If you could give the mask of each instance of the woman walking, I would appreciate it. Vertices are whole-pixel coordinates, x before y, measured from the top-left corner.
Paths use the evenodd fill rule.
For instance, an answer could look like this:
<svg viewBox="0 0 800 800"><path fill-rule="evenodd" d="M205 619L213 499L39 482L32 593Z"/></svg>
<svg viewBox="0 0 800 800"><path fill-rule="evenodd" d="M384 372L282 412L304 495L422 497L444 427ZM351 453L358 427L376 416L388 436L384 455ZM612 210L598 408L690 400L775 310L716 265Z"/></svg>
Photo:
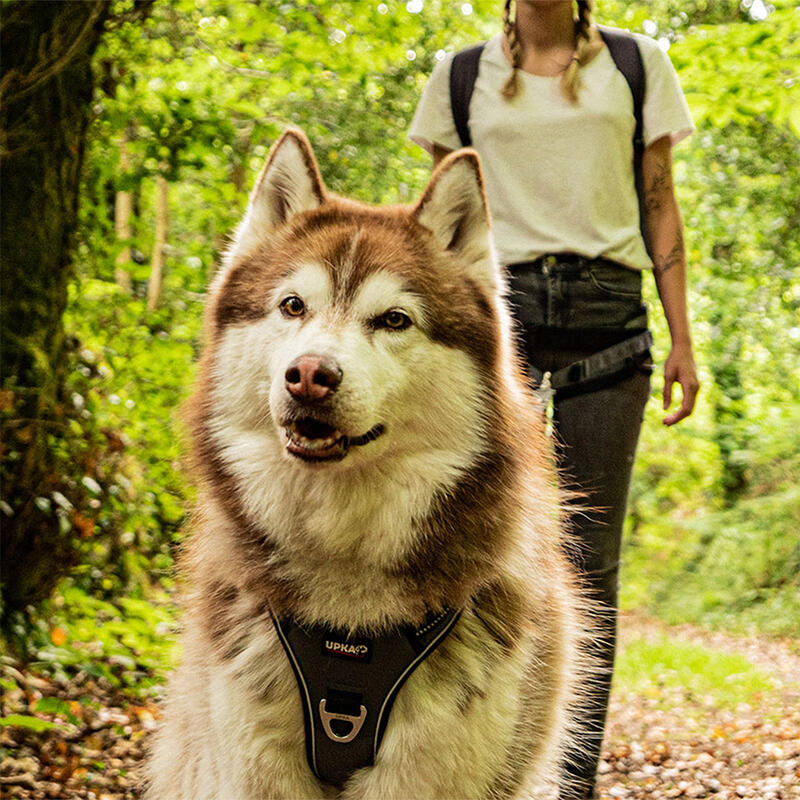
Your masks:
<svg viewBox="0 0 800 800"><path fill-rule="evenodd" d="M664 370L663 407L670 409L674 384L682 386L681 405L664 416L664 425L672 425L691 414L698 389L686 305L686 270L681 219L672 184L671 147L694 129L671 61L652 39L598 28L593 24L589 2L566 0L506 0L502 32L472 52L473 73L451 57L435 66L411 126L410 137L433 154L434 165L452 150L470 143L481 155L498 257L508 268L512 304L531 378L554 388L553 416L560 470L566 486L583 492L582 504L596 510L573 515L572 528L581 544L574 557L588 592L604 604L597 650L609 670L593 689L590 740L565 763L561 798L592 798L606 714L615 649L617 584L621 535L635 450L650 383L649 332L641 292L642 271L652 269L673 342ZM632 78L630 42L642 74ZM618 55L627 38L627 56Z"/></svg>

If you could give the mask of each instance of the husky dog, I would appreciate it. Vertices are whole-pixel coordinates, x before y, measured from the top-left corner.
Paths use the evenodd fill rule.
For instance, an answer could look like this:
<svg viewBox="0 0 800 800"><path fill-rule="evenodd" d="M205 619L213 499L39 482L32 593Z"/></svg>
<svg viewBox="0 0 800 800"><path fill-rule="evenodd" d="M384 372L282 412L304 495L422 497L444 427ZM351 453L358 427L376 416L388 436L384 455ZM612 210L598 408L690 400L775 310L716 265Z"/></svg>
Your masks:
<svg viewBox="0 0 800 800"><path fill-rule="evenodd" d="M168 687L165 716L149 765L149 800L265 800L269 798L547 798L574 723L581 616L563 550L559 497L544 423L515 359L502 275L493 257L479 158L471 149L454 152L438 167L420 200L412 207L376 208L335 196L325 190L310 145L301 132L289 129L274 146L207 301L205 353L188 415L200 488L199 508L182 564L189 577L181 663ZM334 783L322 779L312 769L304 720L305 702L277 621L288 620L301 631L318 626L341 632L337 655L357 657L364 646L347 642L436 626L449 610L450 630L400 687L374 758Z"/></svg>

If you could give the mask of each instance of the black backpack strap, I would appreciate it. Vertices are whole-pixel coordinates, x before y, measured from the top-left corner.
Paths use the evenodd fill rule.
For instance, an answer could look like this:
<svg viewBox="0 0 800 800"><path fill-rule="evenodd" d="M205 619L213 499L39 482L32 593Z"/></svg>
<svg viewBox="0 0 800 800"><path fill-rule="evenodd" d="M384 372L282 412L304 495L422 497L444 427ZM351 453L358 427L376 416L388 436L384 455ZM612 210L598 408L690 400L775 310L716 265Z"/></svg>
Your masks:
<svg viewBox="0 0 800 800"><path fill-rule="evenodd" d="M469 126L469 106L479 68L479 62L485 43L480 43L459 52L452 58L450 74L450 96L452 112L454 123L463 147L471 146L472 142Z"/></svg>
<svg viewBox="0 0 800 800"><path fill-rule="evenodd" d="M629 86L632 95L635 126L633 141L634 157L634 174L636 190L639 203L641 234L649 254L650 250L646 229L642 159L644 151L643 118L643 109L646 87L646 77L640 50L632 35L621 31L598 26L599 31L617 68L621 72Z"/></svg>

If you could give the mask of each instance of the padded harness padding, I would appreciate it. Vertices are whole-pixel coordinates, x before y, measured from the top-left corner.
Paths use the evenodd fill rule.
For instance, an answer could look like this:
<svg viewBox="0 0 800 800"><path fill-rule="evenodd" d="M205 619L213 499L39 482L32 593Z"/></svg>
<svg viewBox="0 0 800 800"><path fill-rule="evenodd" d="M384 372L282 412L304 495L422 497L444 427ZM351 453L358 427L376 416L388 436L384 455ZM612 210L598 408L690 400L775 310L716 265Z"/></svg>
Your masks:
<svg viewBox="0 0 800 800"><path fill-rule="evenodd" d="M404 627L376 636L352 636L321 625L301 626L291 619L271 617L297 679L304 712L308 764L316 776L327 783L340 786L358 769L374 764L394 700L403 684L415 669L441 642L456 624L461 611L446 610L428 615L419 628Z"/></svg>
<svg viewBox="0 0 800 800"><path fill-rule="evenodd" d="M650 250L645 223L644 189L642 166L642 156L644 151L643 128L643 109L646 87L644 66L639 48L632 35L598 25L598 30L606 45L617 69L621 72L629 86L632 95L635 124L633 139L633 158L635 186L639 203L641 232L649 254ZM450 75L450 98L454 124L462 145L466 147L473 145L469 128L469 107L479 69L480 59L485 43L470 47L457 53L452 60Z"/></svg>

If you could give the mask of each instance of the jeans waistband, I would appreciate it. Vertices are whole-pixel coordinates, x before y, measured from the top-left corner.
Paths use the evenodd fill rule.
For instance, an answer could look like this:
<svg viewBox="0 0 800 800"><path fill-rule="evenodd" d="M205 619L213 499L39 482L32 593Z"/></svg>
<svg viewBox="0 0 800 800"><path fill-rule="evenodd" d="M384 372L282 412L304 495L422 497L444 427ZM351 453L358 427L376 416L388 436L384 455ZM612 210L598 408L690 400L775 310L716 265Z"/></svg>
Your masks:
<svg viewBox="0 0 800 800"><path fill-rule="evenodd" d="M596 352L617 344L630 338L645 333L647 327L636 327L626 328L618 327L568 328L541 326L524 328L521 332L521 337L529 351L544 350L562 351L567 350Z"/></svg>
<svg viewBox="0 0 800 800"><path fill-rule="evenodd" d="M603 257L589 258L576 253L564 252L543 255L530 261L518 262L507 265L507 269L511 272L528 272L548 274L549 272L570 273L580 272L590 266L600 264L625 269L624 265Z"/></svg>

